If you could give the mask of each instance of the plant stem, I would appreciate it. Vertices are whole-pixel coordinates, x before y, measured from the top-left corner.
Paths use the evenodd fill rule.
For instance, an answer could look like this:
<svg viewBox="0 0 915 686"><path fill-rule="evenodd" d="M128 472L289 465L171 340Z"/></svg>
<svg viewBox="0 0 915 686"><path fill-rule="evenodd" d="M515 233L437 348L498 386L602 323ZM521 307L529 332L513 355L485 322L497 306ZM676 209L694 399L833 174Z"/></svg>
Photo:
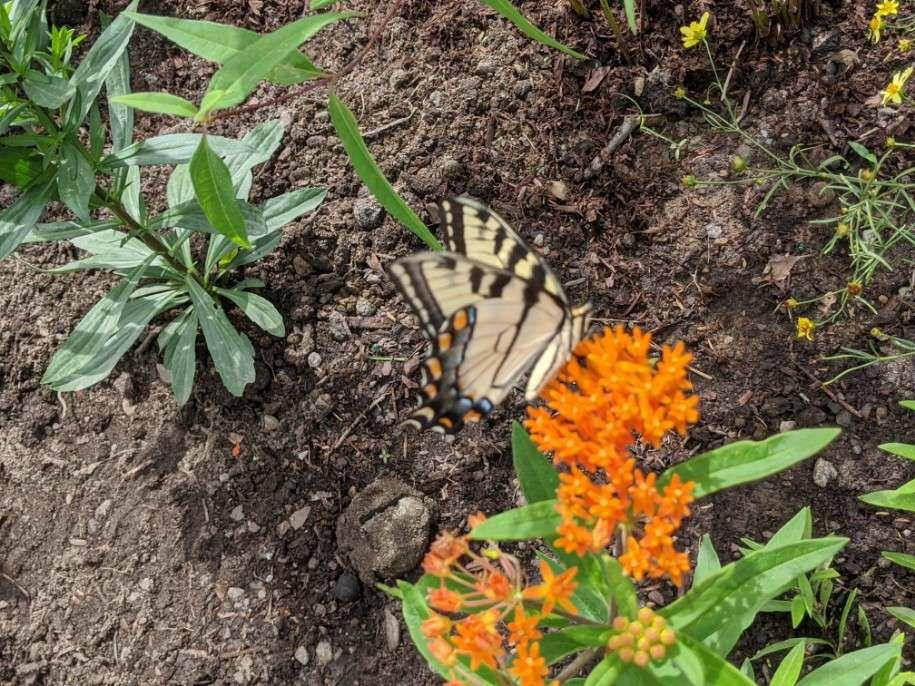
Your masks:
<svg viewBox="0 0 915 686"><path fill-rule="evenodd" d="M579 671L597 661L600 657L603 651L593 647L592 649L582 652L557 675L556 679L560 684L577 675Z"/></svg>

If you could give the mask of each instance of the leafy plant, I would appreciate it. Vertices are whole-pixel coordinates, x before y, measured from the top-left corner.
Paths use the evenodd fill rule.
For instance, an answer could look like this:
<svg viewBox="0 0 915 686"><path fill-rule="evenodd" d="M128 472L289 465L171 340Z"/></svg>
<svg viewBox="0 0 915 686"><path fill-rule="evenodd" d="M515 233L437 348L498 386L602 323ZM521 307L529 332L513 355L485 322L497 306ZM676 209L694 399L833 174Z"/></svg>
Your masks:
<svg viewBox="0 0 915 686"><path fill-rule="evenodd" d="M797 30L806 26L819 15L821 8L821 0L747 0L747 7L759 36L767 39L773 43L781 39L786 32Z"/></svg>

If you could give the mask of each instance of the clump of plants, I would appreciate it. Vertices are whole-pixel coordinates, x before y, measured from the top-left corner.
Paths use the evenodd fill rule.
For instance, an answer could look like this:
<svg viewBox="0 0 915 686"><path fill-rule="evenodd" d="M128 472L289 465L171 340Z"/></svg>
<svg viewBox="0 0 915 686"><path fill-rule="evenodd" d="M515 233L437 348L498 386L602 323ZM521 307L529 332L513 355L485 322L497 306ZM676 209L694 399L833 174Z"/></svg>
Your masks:
<svg viewBox="0 0 915 686"><path fill-rule="evenodd" d="M806 26L818 16L821 10L821 0L748 0L747 5L749 11L758 35L773 43L781 39L785 33L797 30Z"/></svg>

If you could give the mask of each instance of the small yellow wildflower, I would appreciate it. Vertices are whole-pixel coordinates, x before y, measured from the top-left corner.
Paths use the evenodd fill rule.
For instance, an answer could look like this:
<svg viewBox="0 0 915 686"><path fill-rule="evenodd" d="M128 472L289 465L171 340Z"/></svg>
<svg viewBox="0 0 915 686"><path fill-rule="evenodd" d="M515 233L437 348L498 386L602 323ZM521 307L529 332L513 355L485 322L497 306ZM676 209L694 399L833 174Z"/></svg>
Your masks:
<svg viewBox="0 0 915 686"><path fill-rule="evenodd" d="M839 238L843 238L848 236L850 229L849 225L844 222L840 222L837 226L835 231L835 235Z"/></svg>
<svg viewBox="0 0 915 686"><path fill-rule="evenodd" d="M785 300L785 305L789 311L797 309L799 307L799 303L794 297L790 297Z"/></svg>
<svg viewBox="0 0 915 686"><path fill-rule="evenodd" d="M684 187L691 188L698 186L698 179L693 175L687 175L682 178L682 183Z"/></svg>
<svg viewBox="0 0 915 686"><path fill-rule="evenodd" d="M893 75L891 83L887 85L886 89L883 92L883 98L882 102L884 105L890 102L897 104L901 104L906 82L911 76L914 68L910 66L904 70Z"/></svg>
<svg viewBox="0 0 915 686"><path fill-rule="evenodd" d="M731 166L734 171L740 173L744 172L747 168L747 163L745 159L739 155L735 155L731 160Z"/></svg>
<svg viewBox="0 0 915 686"><path fill-rule="evenodd" d="M912 39L906 38L901 38L898 42L898 49L900 53L905 53L909 52L912 48Z"/></svg>
<svg viewBox="0 0 915 686"><path fill-rule="evenodd" d="M686 97L686 90L681 86L677 86L674 91L674 97L678 99L682 99Z"/></svg>
<svg viewBox="0 0 915 686"><path fill-rule="evenodd" d="M813 333L816 327L815 323L807 317L799 317L796 323L797 331L796 335L798 339L805 339L809 341L813 341Z"/></svg>
<svg viewBox="0 0 915 686"><path fill-rule="evenodd" d="M695 21L686 26L680 27L684 48L691 48L705 41L707 34L707 23L710 15L709 12L704 12L699 21Z"/></svg>
<svg viewBox="0 0 915 686"><path fill-rule="evenodd" d="M885 139L885 144L884 142L885 147L889 148L893 148L896 147L896 141L894 137L890 136Z"/></svg>
<svg viewBox="0 0 915 686"><path fill-rule="evenodd" d="M859 172L859 177L862 181L867 182L872 181L875 177L873 170L862 168Z"/></svg>
<svg viewBox="0 0 915 686"><path fill-rule="evenodd" d="M871 19L868 26L869 31L872 42L877 43L880 41L881 35L881 31L883 27L883 20L881 15L875 14Z"/></svg>
<svg viewBox="0 0 915 686"><path fill-rule="evenodd" d="M894 16L898 14L899 6L898 0L883 0L882 2L878 3L876 11L876 16L884 17L887 16Z"/></svg>
<svg viewBox="0 0 915 686"><path fill-rule="evenodd" d="M850 296L857 296L862 292L863 288L862 284L858 281L854 281L847 282L846 290Z"/></svg>
<svg viewBox="0 0 915 686"><path fill-rule="evenodd" d="M876 339L882 340L887 336L881 329L877 327L873 327L870 331L871 336Z"/></svg>

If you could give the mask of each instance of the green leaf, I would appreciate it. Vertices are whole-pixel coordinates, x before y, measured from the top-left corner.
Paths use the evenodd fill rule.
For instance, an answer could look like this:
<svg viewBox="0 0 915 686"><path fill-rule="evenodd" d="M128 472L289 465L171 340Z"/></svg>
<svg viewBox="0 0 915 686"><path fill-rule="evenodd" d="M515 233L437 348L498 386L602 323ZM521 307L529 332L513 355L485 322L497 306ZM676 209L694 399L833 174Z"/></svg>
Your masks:
<svg viewBox="0 0 915 686"><path fill-rule="evenodd" d="M628 26L632 34L637 35L638 33L638 25L636 21L635 8L635 0L623 0L625 16L626 16Z"/></svg>
<svg viewBox="0 0 915 686"><path fill-rule="evenodd" d="M910 410L915 411L915 400L904 400L899 402L899 405L905 408Z"/></svg>
<svg viewBox="0 0 915 686"><path fill-rule="evenodd" d="M897 606L884 608L888 611L887 612L910 627L915 629L915 609Z"/></svg>
<svg viewBox="0 0 915 686"><path fill-rule="evenodd" d="M57 109L69 100L76 92L74 86L67 80L56 76L43 74L36 71L30 71L25 79L21 83L24 91L31 101L37 105L49 109Z"/></svg>
<svg viewBox="0 0 915 686"><path fill-rule="evenodd" d="M678 635L678 643L687 648L698 658L702 668L703 678L701 684L713 684L717 686L755 686L754 682L726 660L701 642L686 633Z"/></svg>
<svg viewBox="0 0 915 686"><path fill-rule="evenodd" d="M611 653L602 659L592 670L585 681L585 686L612 686L616 684L623 666L615 652Z"/></svg>
<svg viewBox="0 0 915 686"><path fill-rule="evenodd" d="M189 167L192 181L197 199L210 224L226 237L247 250L252 247L245 233L245 220L237 203L230 173L224 162L209 148L205 135L201 140L197 150L191 160Z"/></svg>
<svg viewBox="0 0 915 686"><path fill-rule="evenodd" d="M658 481L659 488L665 486L676 473L684 481L692 481L696 484L693 493L696 499L704 497L721 490L769 476L790 467L822 450L840 434L840 428L816 428L785 432L761 441L739 441L697 456L666 470Z"/></svg>
<svg viewBox="0 0 915 686"><path fill-rule="evenodd" d="M790 606L791 623L792 627L796 629L803 620L807 613L807 608L805 604L804 599L801 595L796 595L792 600Z"/></svg>
<svg viewBox="0 0 915 686"><path fill-rule="evenodd" d="M693 577L692 586L694 587L711 575L717 573L721 568L720 561L710 538L706 533L701 538Z"/></svg>
<svg viewBox="0 0 915 686"><path fill-rule="evenodd" d="M559 485L559 479L558 474L549 459L540 452L532 441L522 425L517 422L513 422L512 429L512 444L513 464L526 500L530 503L554 499Z"/></svg>
<svg viewBox="0 0 915 686"><path fill-rule="evenodd" d="M138 238L127 236L121 229L107 230L100 228L69 240L73 245L90 253L90 257L81 259L50 270L56 273L63 273L87 269L108 269L120 273L127 273L144 263L151 274L155 268L162 272L167 272L169 277L181 279L182 275L169 266L166 261Z"/></svg>
<svg viewBox="0 0 915 686"><path fill-rule="evenodd" d="M810 538L812 534L812 513L809 506L806 506L800 510L774 534L766 544L765 548L771 548L790 543L796 542Z"/></svg>
<svg viewBox="0 0 915 686"><path fill-rule="evenodd" d="M561 522L556 506L556 500L547 500L502 512L487 519L473 528L469 537L478 540L501 541L510 540L526 540L536 538L549 538L555 535L556 529Z"/></svg>
<svg viewBox="0 0 915 686"><path fill-rule="evenodd" d="M52 175L50 179L35 184L21 195L12 205L0 212L0 261L12 253L32 230L43 212L46 204L51 199L56 179Z"/></svg>
<svg viewBox="0 0 915 686"><path fill-rule="evenodd" d="M222 64L250 46L260 38L259 33L238 27L206 21L199 21L134 13L129 14L136 22L161 34L184 49L207 60ZM318 68L304 55L294 49L267 76L267 80L282 85L291 85L322 76L326 73Z"/></svg>
<svg viewBox="0 0 915 686"><path fill-rule="evenodd" d="M885 443L877 446L882 450L901 457L911 460L915 460L915 445L900 443Z"/></svg>
<svg viewBox="0 0 915 686"><path fill-rule="evenodd" d="M884 666L887 660L893 659L900 654L901 650L899 646L887 644L883 644L848 653L819 667L808 674L798 682L796 686L859 686Z"/></svg>
<svg viewBox="0 0 915 686"><path fill-rule="evenodd" d="M897 564L912 570L915 570L915 556L897 552L884 551L882 554L883 557Z"/></svg>
<svg viewBox="0 0 915 686"><path fill-rule="evenodd" d="M130 94L130 82L129 59L128 51L125 49L112 69L105 82L108 103L109 123L111 131L112 151L116 152L122 150L132 143L134 128L134 114L132 108L111 101L114 97Z"/></svg>
<svg viewBox="0 0 915 686"><path fill-rule="evenodd" d="M607 600L607 590L604 583L595 583L596 570L594 563L598 558L592 554L581 557L565 553L561 551L554 551L558 560L551 557L545 552L539 550L535 553L538 558L549 566L556 575L560 574L569 568L574 566L579 569L578 584L571 598L581 617L594 623L605 624L609 621L609 610Z"/></svg>
<svg viewBox="0 0 915 686"><path fill-rule="evenodd" d="M193 118L197 113L197 107L191 102L181 97L165 92L139 92L112 97L109 101L148 112Z"/></svg>
<svg viewBox="0 0 915 686"><path fill-rule="evenodd" d="M859 500L877 507L895 509L912 512L915 512L915 480L910 482L894 490L887 490L874 492L859 496Z"/></svg>
<svg viewBox="0 0 915 686"><path fill-rule="evenodd" d="M178 319L168 346L165 349L164 364L171 377L171 386L179 407L184 405L190 397L196 370L196 345L198 326L198 318L192 307L188 308Z"/></svg>
<svg viewBox="0 0 915 686"><path fill-rule="evenodd" d="M549 47L560 51L579 60L586 59L586 56L563 44L545 33L530 21L508 0L481 0L482 3L493 9L511 22L526 36Z"/></svg>
<svg viewBox="0 0 915 686"><path fill-rule="evenodd" d="M783 592L784 588L797 577L831 559L847 542L845 538L827 537L802 541L749 553L743 558L722 568L718 573L711 575L661 612L676 630L688 633L722 655L727 655L744 629L752 623L757 613L767 602Z"/></svg>
<svg viewBox="0 0 915 686"><path fill-rule="evenodd" d="M814 645L826 647L831 647L830 642L823 639L804 637L796 637L773 643L757 651L750 659L755 661L763 657L795 647L799 643L805 643L809 645Z"/></svg>
<svg viewBox="0 0 915 686"><path fill-rule="evenodd" d="M117 16L92 45L71 77L70 82L79 92L79 111L70 114L72 118L79 122L84 119L109 74L115 69L122 54L126 49L134 29L134 23L129 17L129 13L137 7L138 0L133 0L122 13Z"/></svg>
<svg viewBox="0 0 915 686"><path fill-rule="evenodd" d="M804 662L806 643L801 639L788 653L779 665L772 677L769 686L794 686L800 674Z"/></svg>
<svg viewBox="0 0 915 686"><path fill-rule="evenodd" d="M24 238L23 243L36 243L66 240L88 235L100 231L116 229L121 227L121 221L114 219L85 222L66 221L36 224L30 233Z"/></svg>
<svg viewBox="0 0 915 686"><path fill-rule="evenodd" d="M600 559L602 563L604 575L611 597L614 601L617 613L632 619L636 617L639 608L636 590L632 582L624 572L618 560L608 555L601 555Z"/></svg>
<svg viewBox="0 0 915 686"><path fill-rule="evenodd" d="M333 125L356 172L366 186L382 206L408 229L416 235L431 249L437 251L442 250L442 245L396 192L383 174L369 151L359 130L358 125L352 113L334 92L329 97L328 109Z"/></svg>
<svg viewBox="0 0 915 686"><path fill-rule="evenodd" d="M339 20L360 16L358 12L338 12L307 16L260 37L233 56L226 60L212 78L207 91L224 91L223 96L208 110L201 109L201 115L207 111L232 107L244 101L260 82L294 50L326 26Z"/></svg>
<svg viewBox="0 0 915 686"><path fill-rule="evenodd" d="M35 154L34 150L23 148L12 148L0 147L0 180L22 189L28 187L35 179L39 177L42 171L41 157Z"/></svg>
<svg viewBox="0 0 915 686"><path fill-rule="evenodd" d="M185 284L204 333L207 346L217 371L226 388L235 396L241 396L246 385L255 380L254 352L249 340L234 328L219 303L212 298L189 274L185 279Z"/></svg>
<svg viewBox="0 0 915 686"><path fill-rule="evenodd" d="M311 0L309 7L310 10L313 11L321 9L327 6L332 5L335 0Z"/></svg>
<svg viewBox="0 0 915 686"><path fill-rule="evenodd" d="M587 626L572 626L553 632L544 635L540 641L541 654L548 664L552 664L571 654L593 647L604 648L613 631L608 627L595 625Z"/></svg>
<svg viewBox="0 0 915 686"><path fill-rule="evenodd" d="M281 337L285 336L285 331L281 315L270 301L256 294L244 291L216 288L217 292L230 300L242 310L249 319L261 328L274 336Z"/></svg>
<svg viewBox="0 0 915 686"><path fill-rule="evenodd" d="M859 593L858 589L856 588L851 590L848 594L840 616L837 634L836 645L836 652L841 654L847 629L847 623L848 617ZM822 604L826 606L826 601Z"/></svg>
<svg viewBox="0 0 915 686"><path fill-rule="evenodd" d="M196 198L168 209L148 222L151 228L158 230L167 227L178 227L204 233L220 234L212 225ZM246 202L235 200L244 221L246 234L252 237L265 235L267 227L263 214L260 209Z"/></svg>
<svg viewBox="0 0 915 686"><path fill-rule="evenodd" d="M854 141L849 141L848 145L856 154L874 165L878 163L877 157L863 145Z"/></svg>
<svg viewBox="0 0 915 686"><path fill-rule="evenodd" d="M140 166L155 165L176 165L189 162L200 145L202 134L165 134L134 143L103 158L100 168L109 171L122 167L136 165ZM257 152L239 140L208 135L207 142L212 151L221 156L244 153L253 154Z"/></svg>
<svg viewBox="0 0 915 686"><path fill-rule="evenodd" d="M901 668L902 654L899 655L887 661L881 668L872 678L869 686L889 686L894 682L894 678ZM905 636L904 632L896 632L887 643L899 646L901 649L905 644ZM910 686L915 684L915 680L907 682ZM915 677L915 673L911 676Z"/></svg>
<svg viewBox="0 0 915 686"><path fill-rule="evenodd" d="M83 221L89 221L89 201L95 189L95 176L92 166L80 150L73 144L68 141L61 146L61 159L57 176L57 183L60 200Z"/></svg>

